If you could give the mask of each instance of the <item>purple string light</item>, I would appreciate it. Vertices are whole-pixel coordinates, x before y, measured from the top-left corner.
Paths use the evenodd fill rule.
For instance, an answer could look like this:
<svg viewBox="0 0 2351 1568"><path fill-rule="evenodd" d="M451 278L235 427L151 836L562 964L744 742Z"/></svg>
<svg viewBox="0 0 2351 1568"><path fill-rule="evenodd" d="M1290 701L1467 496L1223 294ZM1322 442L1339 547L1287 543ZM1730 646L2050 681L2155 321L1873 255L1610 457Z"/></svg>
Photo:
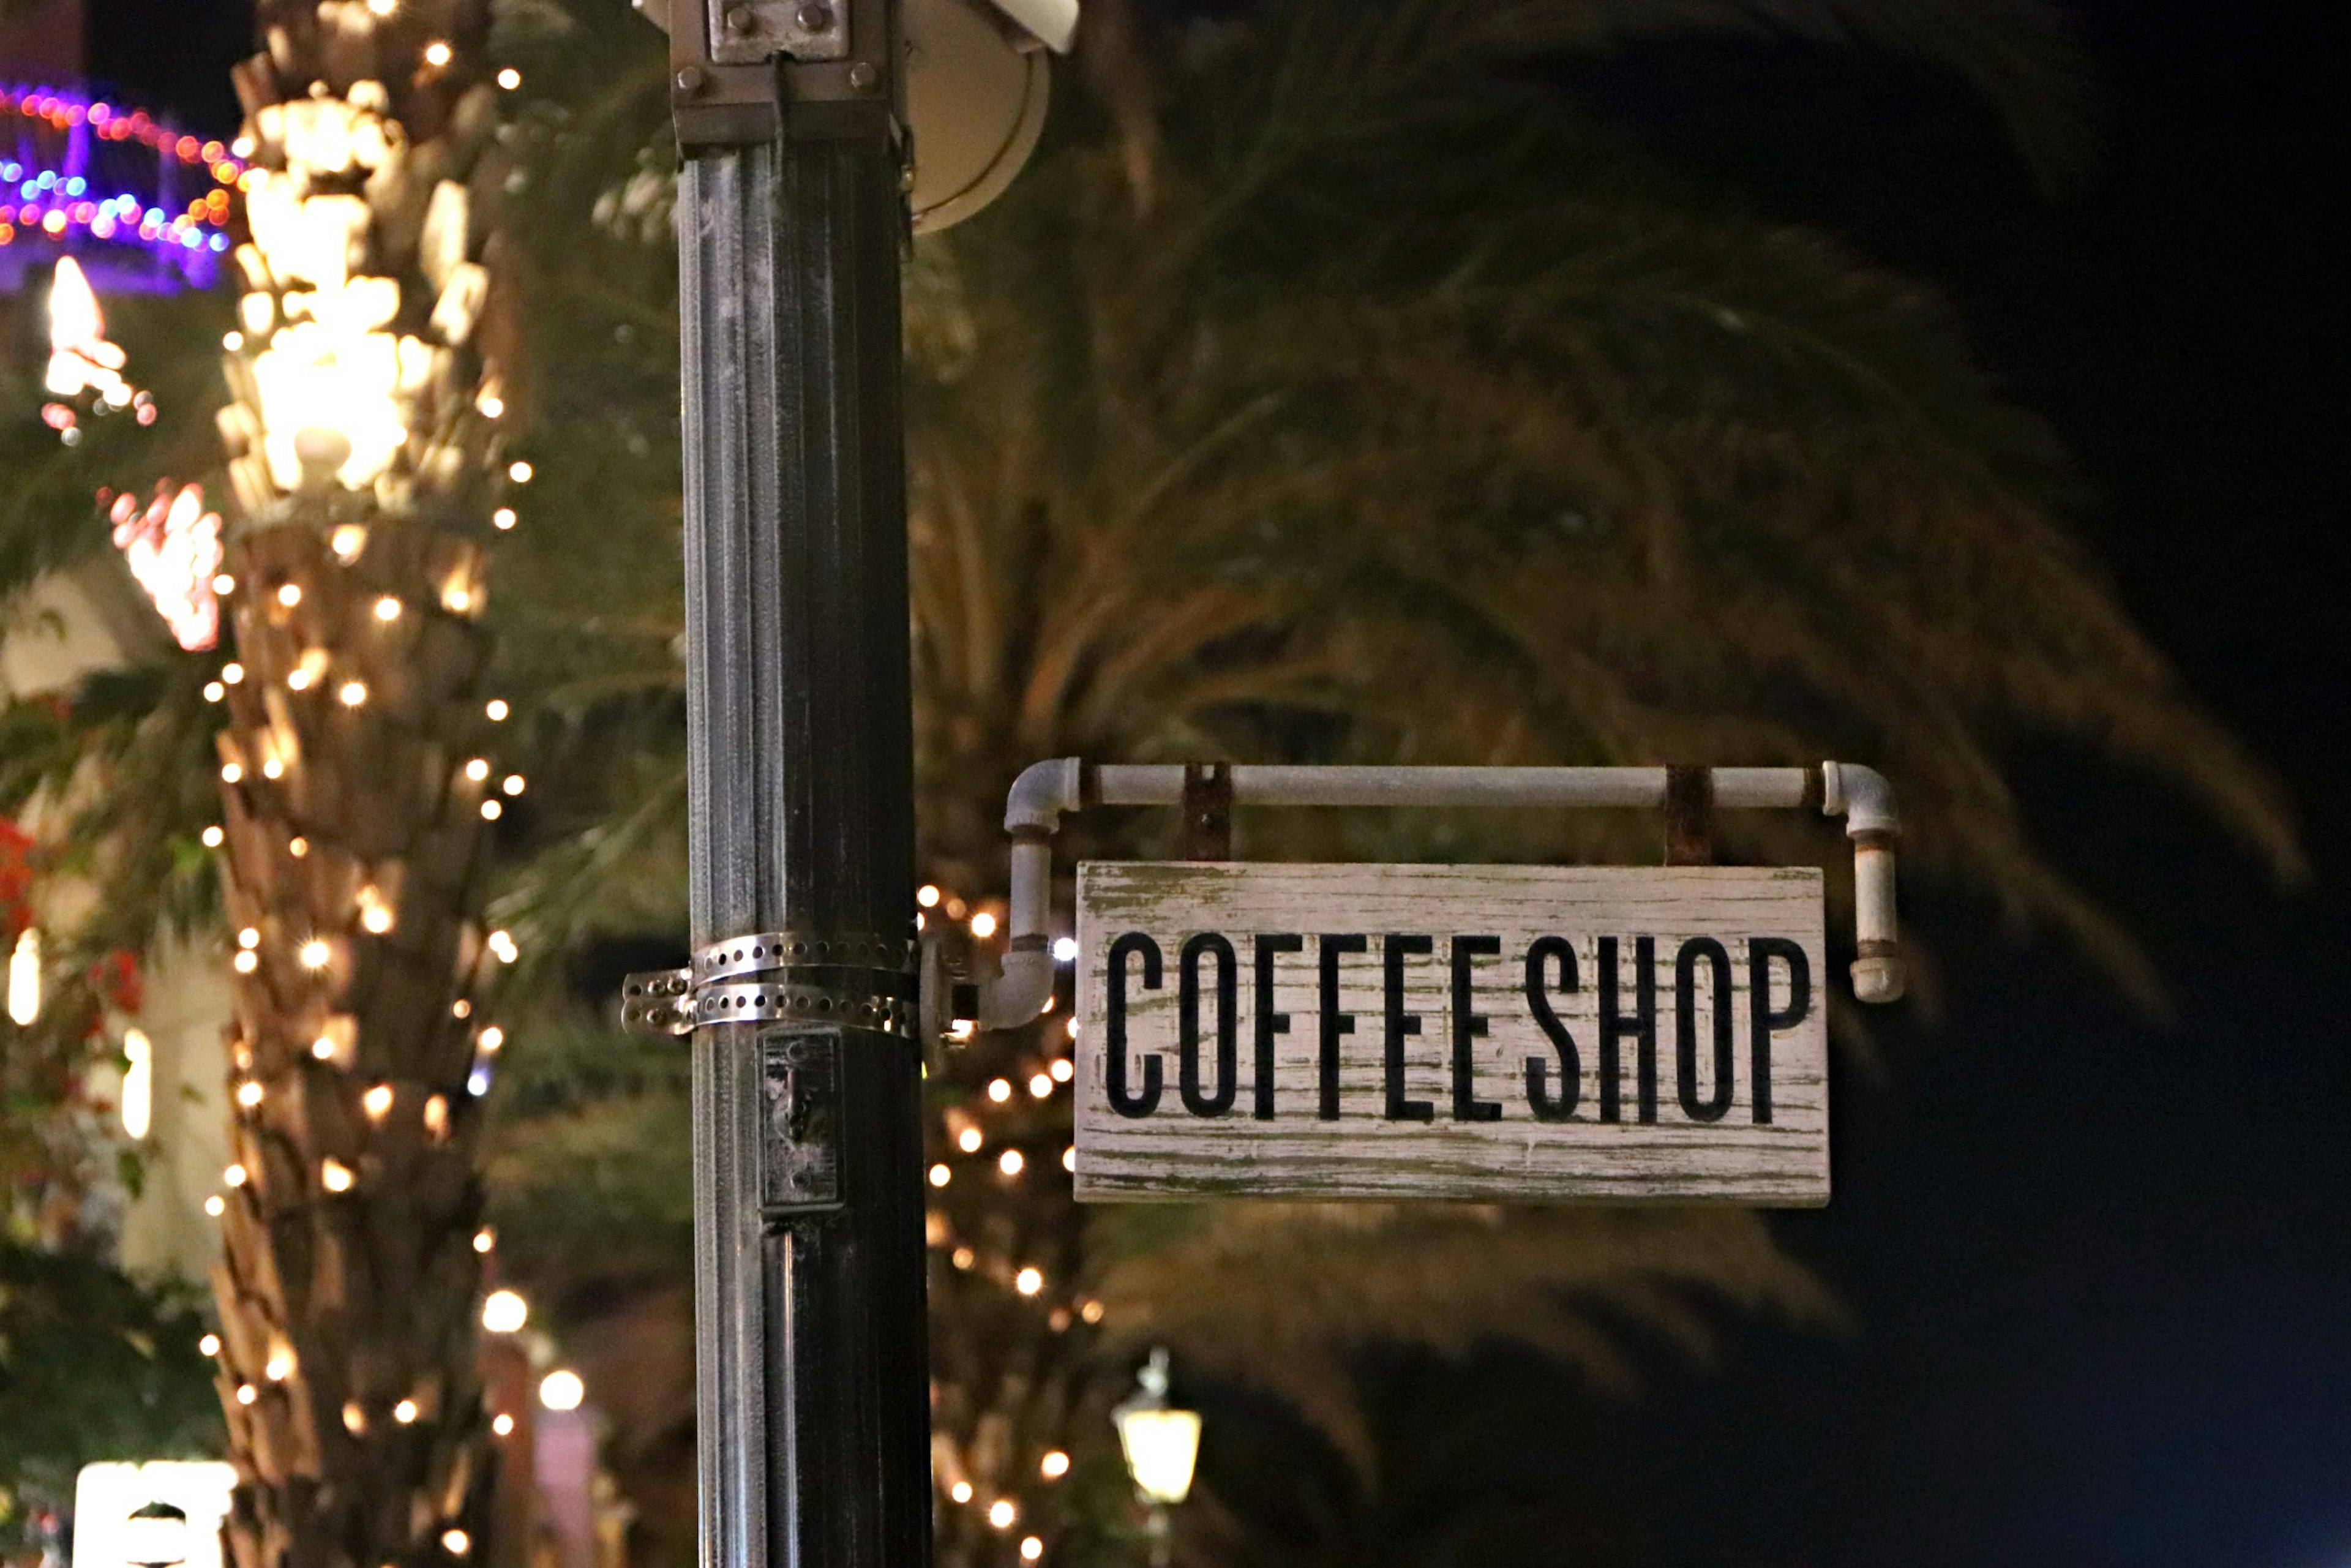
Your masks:
<svg viewBox="0 0 2351 1568"><path fill-rule="evenodd" d="M134 248L165 263L179 277L200 287L210 284L219 255L229 249L234 199L248 169L246 162L220 141L205 141L157 122L146 113L56 88L0 83L0 249L30 246L58 252L81 249L89 243ZM113 149L140 150L154 158L148 190L128 188L145 160L125 157ZM200 192L182 204L172 189L193 171Z"/></svg>

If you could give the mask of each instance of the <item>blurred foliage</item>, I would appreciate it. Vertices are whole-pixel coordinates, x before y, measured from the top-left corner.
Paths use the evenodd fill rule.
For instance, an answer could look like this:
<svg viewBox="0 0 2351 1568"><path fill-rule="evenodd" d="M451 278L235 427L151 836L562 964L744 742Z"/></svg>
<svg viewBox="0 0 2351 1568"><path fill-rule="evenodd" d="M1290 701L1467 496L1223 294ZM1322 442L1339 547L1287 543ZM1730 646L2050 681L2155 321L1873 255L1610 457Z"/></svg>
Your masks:
<svg viewBox="0 0 2351 1568"><path fill-rule="evenodd" d="M82 1249L38 1249L0 1241L0 1553L23 1550L41 1509L69 1507L76 1473L83 1464L103 1459L213 1457L217 1452L220 1419L208 1362L196 1348L204 1328L191 1291L144 1288Z"/></svg>

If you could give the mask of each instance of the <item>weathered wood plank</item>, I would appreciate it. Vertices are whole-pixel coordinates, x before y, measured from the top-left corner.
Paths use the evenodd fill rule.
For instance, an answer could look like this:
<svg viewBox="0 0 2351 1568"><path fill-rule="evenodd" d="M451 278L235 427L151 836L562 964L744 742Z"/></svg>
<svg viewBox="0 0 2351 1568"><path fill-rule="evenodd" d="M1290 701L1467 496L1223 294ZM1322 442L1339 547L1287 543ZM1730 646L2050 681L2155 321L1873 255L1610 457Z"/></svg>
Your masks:
<svg viewBox="0 0 2351 1568"><path fill-rule="evenodd" d="M1817 1207L1829 1198L1823 877L1817 869L1237 864L1090 862L1080 867L1076 1196L1085 1201L1228 1196L1541 1201L1714 1201L1772 1207ZM1220 1071L1229 1037L1233 1074Z"/></svg>

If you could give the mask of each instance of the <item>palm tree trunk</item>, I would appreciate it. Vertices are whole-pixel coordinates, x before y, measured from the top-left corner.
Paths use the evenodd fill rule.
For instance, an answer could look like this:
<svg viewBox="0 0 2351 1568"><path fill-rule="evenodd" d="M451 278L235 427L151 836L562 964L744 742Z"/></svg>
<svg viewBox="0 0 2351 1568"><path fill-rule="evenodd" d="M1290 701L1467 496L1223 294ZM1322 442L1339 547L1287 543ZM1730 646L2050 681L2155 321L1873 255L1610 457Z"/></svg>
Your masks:
<svg viewBox="0 0 2351 1568"><path fill-rule="evenodd" d="M483 0L266 0L257 9L265 49L236 72L256 174L246 198L256 245L242 248L245 330L225 361L234 400L222 417L238 514L227 567L237 653L219 747L225 806L225 904L238 943L232 1033L234 1146L215 1290L223 1328L219 1381L239 1483L226 1533L235 1568L363 1568L470 1559L486 1554L496 1442L478 1372L475 1301L487 1248L477 1166L486 982L497 956L477 923L484 831L499 810L484 698L483 551L472 537L501 456L503 300L487 214L500 189Z"/></svg>

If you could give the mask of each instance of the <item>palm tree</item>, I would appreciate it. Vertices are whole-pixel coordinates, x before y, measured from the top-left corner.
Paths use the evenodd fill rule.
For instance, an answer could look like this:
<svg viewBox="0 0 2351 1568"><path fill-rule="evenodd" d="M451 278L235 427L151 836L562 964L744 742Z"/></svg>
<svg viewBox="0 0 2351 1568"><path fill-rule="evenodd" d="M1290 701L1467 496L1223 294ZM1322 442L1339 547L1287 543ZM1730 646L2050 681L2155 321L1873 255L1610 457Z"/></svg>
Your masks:
<svg viewBox="0 0 2351 1568"><path fill-rule="evenodd" d="M225 817L222 903L236 944L232 1055L238 1108L215 1292L221 1322L221 1389L240 1481L226 1536L238 1567L457 1562L487 1544L497 1456L482 1392L475 1306L486 1248L476 1162L487 1005L505 940L480 926L480 844L502 799L486 758L503 706L485 703L484 543L506 454L505 401L517 395L512 301L496 239L505 172L483 0L324 5L266 0L256 16L266 47L236 74L258 175L248 190L241 336L228 359L228 484L236 504L226 567L237 661L220 673L228 722L216 742Z"/></svg>

